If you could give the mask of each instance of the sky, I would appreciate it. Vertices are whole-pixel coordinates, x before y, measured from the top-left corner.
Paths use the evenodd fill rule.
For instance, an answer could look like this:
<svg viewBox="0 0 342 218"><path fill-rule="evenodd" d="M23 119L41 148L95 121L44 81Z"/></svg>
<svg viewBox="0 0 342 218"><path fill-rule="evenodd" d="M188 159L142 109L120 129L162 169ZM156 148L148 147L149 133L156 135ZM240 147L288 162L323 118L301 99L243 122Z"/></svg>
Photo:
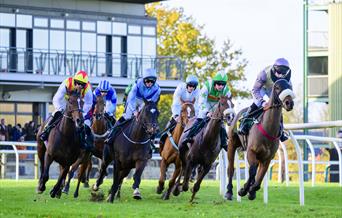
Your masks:
<svg viewBox="0 0 342 218"><path fill-rule="evenodd" d="M195 19L197 24L204 25L204 33L211 38L215 39L217 48L221 47L224 40L228 38L234 43L235 48L242 49L244 58L249 61L245 74L247 78L246 86L250 91L258 73L265 67L273 64L274 60L280 57L288 58L292 72L292 78L294 89L297 95L301 95L302 90L303 64L303 25L302 0L212 0L208 1L202 0L168 0L162 4L171 7L182 7L186 16L191 16Z"/></svg>

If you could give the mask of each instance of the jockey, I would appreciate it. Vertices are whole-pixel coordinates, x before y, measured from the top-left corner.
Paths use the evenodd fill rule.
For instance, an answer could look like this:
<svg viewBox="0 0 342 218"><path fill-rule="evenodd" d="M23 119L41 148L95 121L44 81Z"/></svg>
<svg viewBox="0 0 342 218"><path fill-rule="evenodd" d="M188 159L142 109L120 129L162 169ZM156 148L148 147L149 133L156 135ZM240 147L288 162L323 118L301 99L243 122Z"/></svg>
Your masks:
<svg viewBox="0 0 342 218"><path fill-rule="evenodd" d="M272 89L274 83L279 79L285 79L291 84L290 80L291 76L291 70L289 66L289 62L284 58L278 58L272 66L268 66L259 73L253 87L252 91L253 99L253 103L248 109L246 114L243 118L253 117L254 112L260 108L264 108L266 106L266 102L263 98L264 95L270 96ZM241 123L238 131L240 134L247 135L248 133L248 124L247 126L244 118ZM284 134L283 127L283 121L281 118L281 134L280 139L282 142L287 140L289 138Z"/></svg>
<svg viewBox="0 0 342 218"><path fill-rule="evenodd" d="M131 90L128 95L126 104L125 113L119 119L116 123L109 137L105 143L112 144L113 139L116 134L118 128L114 128L119 126L132 118L133 114L136 117L139 111L143 108L144 104L144 100L156 102L158 101L160 96L161 90L159 86L156 81L157 77L156 70L151 68L145 70L143 74L143 78L138 79L136 83L133 86Z"/></svg>
<svg viewBox="0 0 342 218"><path fill-rule="evenodd" d="M101 95L103 96L106 103L105 106L105 117L111 124L112 127L115 123L115 120L114 115L115 117L117 99L116 92L114 88L110 85L109 81L105 80L102 80L97 87L93 92L94 98L94 103L93 107L96 103L96 97Z"/></svg>
<svg viewBox="0 0 342 218"><path fill-rule="evenodd" d="M92 93L91 86L88 80L88 74L84 71L79 71L72 77L65 79L59 87L53 98L53 104L55 111L52 116L52 117L46 125L43 131L40 135L40 139L44 141L47 140L51 129L56 125L58 121L62 118L63 112L65 110L68 97L68 94L74 91L81 93L81 97L84 102L82 110L83 110L83 116L84 118L91 109L93 101L93 97ZM92 147L93 138L90 129L90 119L85 118L86 134L87 142L85 141L85 137L81 137L82 141L81 146L88 149Z"/></svg>
<svg viewBox="0 0 342 218"><path fill-rule="evenodd" d="M217 72L213 78L206 81L200 92L199 101L199 113L197 118L195 122L188 133L187 137L183 143L191 142L193 141L192 137L194 137L204 127L206 120L205 118L210 117L221 96L226 96L230 98L232 96L228 86L227 85L228 77L226 73L222 69L222 71ZM222 148L227 149L227 133L222 121L220 133L221 145Z"/></svg>
<svg viewBox="0 0 342 218"><path fill-rule="evenodd" d="M167 135L167 131L172 132L177 122L176 123L176 118L180 115L182 102L195 102L194 104L195 112L195 116L199 115L198 114L199 106L198 104L199 92L201 90L197 89L197 88L199 81L197 77L193 75L188 75L185 82L179 84L176 89L173 96L173 102L171 107L172 115L170 120L167 124L165 128L164 133L161 137L159 142L161 146L162 147L165 142Z"/></svg>

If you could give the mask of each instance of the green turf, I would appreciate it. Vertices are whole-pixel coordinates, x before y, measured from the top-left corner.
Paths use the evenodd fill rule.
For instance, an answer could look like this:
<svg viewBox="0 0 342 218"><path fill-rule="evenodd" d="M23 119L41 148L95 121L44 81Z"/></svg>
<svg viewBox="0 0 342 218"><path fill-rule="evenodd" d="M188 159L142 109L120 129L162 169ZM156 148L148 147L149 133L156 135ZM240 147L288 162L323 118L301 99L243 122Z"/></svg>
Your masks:
<svg viewBox="0 0 342 218"><path fill-rule="evenodd" d="M156 180L143 180L140 187L144 199L139 201L133 199L131 186L133 181L128 179L124 182L120 200L116 200L113 205L103 201L98 203L89 201L90 194L88 189L81 188L79 199L74 199L72 194L67 195L63 195L61 199L53 199L49 197L49 192L56 180L49 180L47 184L47 191L41 195L35 193L37 181L31 180L22 180L18 182L11 180L0 180L0 217L61 217L65 218L74 217L168 217L178 218L183 217L189 218L194 217L289 217L342 217L342 189L336 184L319 184L312 188L310 184L306 184L305 191L305 206L299 206L299 193L297 184L292 184L289 188L283 184L271 183L269 189L269 202L266 206L263 202L263 193L261 189L257 194L257 199L253 201L249 201L245 196L240 203L235 200L231 202L224 200L219 194L219 183L216 181L204 181L199 192L197 194L196 203L192 204L188 202L190 198L190 192L182 193L177 197L172 196L169 201L163 201L155 192ZM111 180L107 180L102 187L106 193L111 185ZM71 192L74 191L75 182L73 182L71 188ZM235 198L237 192L234 190ZM95 183L92 179L91 184Z"/></svg>

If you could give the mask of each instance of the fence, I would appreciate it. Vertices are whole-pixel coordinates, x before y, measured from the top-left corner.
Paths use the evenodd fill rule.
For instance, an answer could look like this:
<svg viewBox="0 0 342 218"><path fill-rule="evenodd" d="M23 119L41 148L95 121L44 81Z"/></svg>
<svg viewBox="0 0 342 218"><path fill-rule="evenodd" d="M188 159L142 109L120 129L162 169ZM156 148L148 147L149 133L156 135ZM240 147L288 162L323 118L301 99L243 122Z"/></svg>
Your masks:
<svg viewBox="0 0 342 218"><path fill-rule="evenodd" d="M286 185L289 186L289 178L288 163L298 163L299 183L299 197L300 205L304 205L304 180L303 163L308 164L312 164L312 186L316 185L315 184L315 168L316 164L339 164L339 185L342 186L342 160L341 149L337 143L342 143L342 139L337 138L325 137L321 137L306 135L294 135L292 130L315 129L338 127L342 127L342 120L337 121L332 121L316 123L296 124L289 124L285 125L285 129L289 131L290 138L294 144L297 156L297 160L289 160L285 145L281 142L280 145L284 152L285 175ZM336 149L338 153L339 161L324 161L316 162L315 157L310 161L302 161L302 155L301 148L297 140L304 140L309 146L311 154L314 154L314 149L311 141L318 141L332 143ZM228 164L226 152L221 150L219 157L219 171L218 169L220 180L220 194L224 195L226 191L227 179L227 168ZM240 167L240 163L244 161L246 168L248 164L246 156L246 151L244 155L244 160L240 160L236 151L235 157L237 188L237 193L240 188L241 172ZM268 178L263 180L264 194L264 203L268 203L268 180L269 172L267 172L264 178ZM270 165L271 166L275 163L279 163L279 169L281 169L281 156L278 150L279 161L273 159ZM245 170L245 178L248 178L248 172L249 171ZM237 195L237 201L241 202L241 197ZM278 176L278 182L280 179L279 174Z"/></svg>
<svg viewBox="0 0 342 218"><path fill-rule="evenodd" d="M38 169L38 162L37 151L35 150L18 150L17 146L27 147L30 146L35 147L37 146L36 142L24 142L4 141L0 141L0 147L3 146L10 146L14 149L12 150L8 149L4 150L0 150L0 154L4 154L5 155L1 155L1 171L2 175L5 171L6 165L6 155L9 154L15 154L15 180L18 181L19 179L19 164L20 166L19 159L19 155L22 154L34 154L34 169L35 167L34 174L34 178L37 179L39 174ZM161 158L158 153L158 155L153 154L152 156L152 160L161 160ZM160 146L159 145L156 144L156 147ZM97 166L93 165L93 168ZM111 167L110 165L109 168Z"/></svg>

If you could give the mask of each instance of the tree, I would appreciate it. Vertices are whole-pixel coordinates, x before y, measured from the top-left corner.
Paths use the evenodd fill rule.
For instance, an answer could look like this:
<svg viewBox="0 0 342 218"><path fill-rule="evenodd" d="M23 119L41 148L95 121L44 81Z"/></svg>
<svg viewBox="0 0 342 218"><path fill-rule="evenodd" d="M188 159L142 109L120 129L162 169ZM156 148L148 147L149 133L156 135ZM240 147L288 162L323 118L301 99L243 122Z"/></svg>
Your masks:
<svg viewBox="0 0 342 218"><path fill-rule="evenodd" d="M228 83L231 87L234 96L246 97L248 96L248 92L236 86L236 83L246 80L244 73L247 63L246 59L241 58L242 52L241 50L234 50L233 45L229 39L226 40L220 50L215 49L215 41L203 34L203 26L197 25L192 17L186 16L181 8L169 8L159 3L154 3L146 5L146 12L148 16L155 17L157 20L157 53L161 56L175 56L185 61L185 71L184 78L189 74L193 74L198 75L201 81L205 81L209 77L213 76L217 71L223 69L228 73L229 79Z"/></svg>
<svg viewBox="0 0 342 218"><path fill-rule="evenodd" d="M215 41L203 34L203 26L198 25L192 17L186 16L181 8L169 8L159 3L154 3L146 5L146 15L157 18L157 52L159 56L175 56L186 62L184 78L189 74L193 74L199 77L201 82L205 81L207 77L211 77L219 70L225 70L228 74L229 79L228 83L234 97L246 97L249 95L247 91L235 86L238 82L246 80L244 73L247 62L245 59L241 58L242 54L242 50L234 50L231 41L227 39L220 50L215 49ZM159 120L161 128L163 128L170 116L172 99L171 95L161 96L159 104L159 108L163 108Z"/></svg>

